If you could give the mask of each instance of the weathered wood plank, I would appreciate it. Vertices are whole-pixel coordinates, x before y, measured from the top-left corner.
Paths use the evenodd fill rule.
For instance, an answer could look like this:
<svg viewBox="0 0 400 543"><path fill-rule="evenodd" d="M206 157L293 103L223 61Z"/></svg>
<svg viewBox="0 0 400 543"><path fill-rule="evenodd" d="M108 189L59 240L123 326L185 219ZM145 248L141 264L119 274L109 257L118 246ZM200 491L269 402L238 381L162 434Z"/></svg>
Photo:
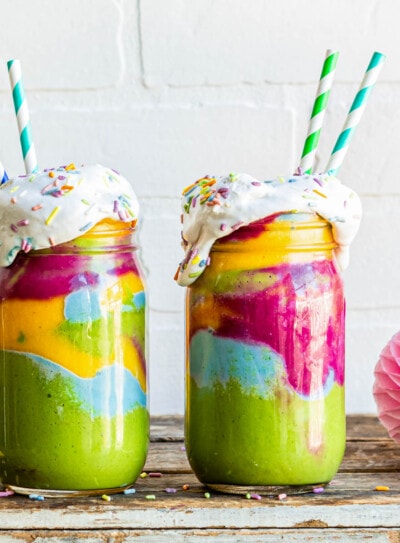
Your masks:
<svg viewBox="0 0 400 543"><path fill-rule="evenodd" d="M46 530L33 533L22 531L0 531L0 543L41 543L46 540L55 543L76 543L78 539L86 543L108 543L112 542L125 543L207 543L215 541L219 543L244 543L249 542L276 543L281 540L287 543L324 543L328 542L343 543L351 542L400 543L400 531L384 529L365 530L341 529L313 529L291 530L226 530L222 529L202 530L177 530L155 530L66 531L54 531Z"/></svg>
<svg viewBox="0 0 400 543"><path fill-rule="evenodd" d="M333 484L322 494L307 494L288 496L284 501L275 497L263 497L260 501L247 499L243 496L220 495L210 491L211 498L207 499L204 494L205 488L191 475L166 475L160 478L141 479L136 483L136 495L114 495L109 503L100 498L52 499L36 502L21 496L14 496L0 500L0 525L3 530L58 530L62 529L77 530L109 530L124 529L128 530L187 529L262 529L351 528L363 529L383 527L400 530L400 481L397 473L356 475L343 473L338 475ZM378 485L386 484L391 489L387 492L378 492L373 489ZM164 488L176 488L176 494L166 493ZM189 484L189 490L183 490L182 484ZM154 500L147 500L148 495L154 496Z"/></svg>
<svg viewBox="0 0 400 543"><path fill-rule="evenodd" d="M395 471L400 472L400 445L391 440L382 440L380 441L353 441L347 442L345 456L339 471L368 472Z"/></svg>
<svg viewBox="0 0 400 543"><path fill-rule="evenodd" d="M207 507L197 507L196 502L205 498L187 498L173 505L161 504L156 501L146 503L143 497L130 500L129 506L120 507L116 498L113 502L98 503L79 502L71 504L52 503L50 507L43 504L6 510L6 514L0 514L0 521L3 530L59 530L63 529L70 530L151 529L151 530L174 529L259 529L348 528L384 528L400 529L400 505L398 501L375 504L360 499L361 503L342 503L336 504L311 500L307 507L301 507L292 500L288 503L256 502L243 499L240 507L232 500L224 500L210 499Z"/></svg>
<svg viewBox="0 0 400 543"><path fill-rule="evenodd" d="M349 441L358 440L371 440L390 439L386 430L380 423L376 416L372 415L347 415L347 437ZM179 415L174 415L170 416L153 416L151 419L151 441L183 441L184 430L183 427L183 417Z"/></svg>
<svg viewBox="0 0 400 543"><path fill-rule="evenodd" d="M376 416L368 415L349 415L347 418L347 438L349 441L354 440L369 440L390 439L386 430L380 423Z"/></svg>
<svg viewBox="0 0 400 543"><path fill-rule="evenodd" d="M151 429L150 433L151 437L151 441L157 441L161 442L166 441L183 441L184 432L183 425L183 417L178 415L172 415L170 416L157 416L151 418Z"/></svg>
<svg viewBox="0 0 400 543"><path fill-rule="evenodd" d="M182 442L151 442L144 470L147 471L160 471L166 473L191 473L191 468L188 462L185 450Z"/></svg>
<svg viewBox="0 0 400 543"><path fill-rule="evenodd" d="M380 500L387 495L398 496L400 504L400 478L399 473L395 472L381 473L367 473L338 473L325 492L325 496L329 490L329 495L336 500L341 500L345 498L356 499L361 493L364 497L367 493L372 500ZM193 474L163 474L162 478L156 478L148 477L144 479L139 479L135 485L137 492L145 492L157 493L161 492L161 498L166 488L175 488L179 497L183 499L192 492L201 493L208 491L206 487L199 482ZM308 494L302 494L297 496L297 503L300 505L307 505L312 495ZM375 491L376 486L387 486L390 490L384 493ZM183 490L184 485L189 485L189 493ZM221 496L217 493L211 492L212 495L216 497ZM322 500L321 496L313 499Z"/></svg>
<svg viewBox="0 0 400 543"><path fill-rule="evenodd" d="M348 441L344 458L339 471L352 472L360 472L373 471L377 472L388 471L400 471L400 444L396 444L393 440L380 440L376 441ZM145 467L145 471L160 471L168 473L190 473L191 469L181 442L156 442L150 444L149 452Z"/></svg>

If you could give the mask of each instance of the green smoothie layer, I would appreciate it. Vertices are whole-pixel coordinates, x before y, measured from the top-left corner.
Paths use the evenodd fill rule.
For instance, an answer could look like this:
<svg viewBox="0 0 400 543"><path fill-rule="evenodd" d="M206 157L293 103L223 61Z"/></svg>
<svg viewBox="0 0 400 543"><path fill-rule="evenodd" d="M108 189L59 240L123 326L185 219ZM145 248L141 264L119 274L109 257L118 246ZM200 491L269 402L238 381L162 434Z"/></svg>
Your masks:
<svg viewBox="0 0 400 543"><path fill-rule="evenodd" d="M329 482L337 471L344 452L345 434L344 407L344 388L335 383L325 398L313 400L304 399L294 392L283 388L277 391L275 399L263 397L259 394L247 393L236 379L230 378L226 384L216 383L212 386L199 387L194 380L190 378L186 412L186 448L190 464L199 480L205 483L219 483L239 485L299 485Z"/></svg>
<svg viewBox="0 0 400 543"><path fill-rule="evenodd" d="M111 391L101 390L101 374L98 382L92 379L81 379L56 365L39 363L25 354L0 351L0 403L6 407L3 411L4 420L0 426L0 474L4 482L37 488L70 489L91 489L122 486L132 483L138 476L144 464L148 445L148 434L149 418L138 384L134 389L135 378L129 378L129 389L132 393L129 399L126 382L114 392L121 395L121 400L110 398ZM91 408L85 400L90 391L97 396L96 405L103 405L103 410Z"/></svg>

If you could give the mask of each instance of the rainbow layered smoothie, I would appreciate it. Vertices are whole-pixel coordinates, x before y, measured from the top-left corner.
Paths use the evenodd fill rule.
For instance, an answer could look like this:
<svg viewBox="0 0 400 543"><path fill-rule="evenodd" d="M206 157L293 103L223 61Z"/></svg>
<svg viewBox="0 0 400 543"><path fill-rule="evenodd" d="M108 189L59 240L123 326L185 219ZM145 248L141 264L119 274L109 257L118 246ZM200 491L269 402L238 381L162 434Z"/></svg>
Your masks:
<svg viewBox="0 0 400 543"><path fill-rule="evenodd" d="M0 474L4 483L31 488L85 490L120 487L132 483L143 468L148 447L149 421L147 406L145 344L145 291L133 236L138 210L137 200L128 182L113 170L99 166L76 168L72 165L10 180L0 188L1 235L0 260L3 267L0 271L0 340Z"/></svg>
<svg viewBox="0 0 400 543"><path fill-rule="evenodd" d="M203 483L228 486L310 485L327 482L335 475L343 456L345 440L344 378L344 337L345 307L341 270L347 265L349 245L357 231L361 213L359 198L332 176L324 175L301 175L260 182L246 175L232 175L220 178L206 177L185 189L183 196L183 245L187 253L176 274L178 282L189 287L187 293L186 362L187 368L185 426L186 449L190 463L197 476Z"/></svg>

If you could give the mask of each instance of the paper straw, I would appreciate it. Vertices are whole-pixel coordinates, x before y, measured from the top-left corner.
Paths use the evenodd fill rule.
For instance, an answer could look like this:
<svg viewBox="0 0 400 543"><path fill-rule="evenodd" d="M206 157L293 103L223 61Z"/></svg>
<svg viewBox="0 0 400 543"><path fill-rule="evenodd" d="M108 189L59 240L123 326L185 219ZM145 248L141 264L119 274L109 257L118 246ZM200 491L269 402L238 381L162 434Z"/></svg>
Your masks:
<svg viewBox="0 0 400 543"><path fill-rule="evenodd" d="M374 52L366 71L359 90L354 99L344 124L342 131L339 136L334 147L326 169L330 175L337 175L339 169L343 162L345 156L348 150L349 144L354 134L356 128L359 123L363 113L372 90L376 82L386 57L382 54L378 52Z"/></svg>
<svg viewBox="0 0 400 543"><path fill-rule="evenodd" d="M314 163L315 157L326 109L334 76L339 53L333 50L327 50L325 60L322 69L316 96L309 123L307 135L304 145L300 165L300 170L304 173L311 174Z"/></svg>
<svg viewBox="0 0 400 543"><path fill-rule="evenodd" d="M9 60L7 64L12 91L14 105L20 137L20 141L25 167L26 173L35 172L38 168L36 157L35 149L32 137L32 133L28 107L22 80L20 60Z"/></svg>
<svg viewBox="0 0 400 543"><path fill-rule="evenodd" d="M0 161L0 184L1 184L5 183L8 179L8 177L3 165L2 164Z"/></svg>

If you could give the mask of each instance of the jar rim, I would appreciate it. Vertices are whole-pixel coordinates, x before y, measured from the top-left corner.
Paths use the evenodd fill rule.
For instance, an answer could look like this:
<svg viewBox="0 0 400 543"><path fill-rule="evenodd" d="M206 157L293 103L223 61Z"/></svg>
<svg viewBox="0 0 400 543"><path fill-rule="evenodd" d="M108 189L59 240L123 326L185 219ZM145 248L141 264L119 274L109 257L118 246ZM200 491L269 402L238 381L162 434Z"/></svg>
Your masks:
<svg viewBox="0 0 400 543"><path fill-rule="evenodd" d="M260 243L262 239L264 248L268 245L268 250L278 251L283 250L301 251L318 250L329 250L334 249L338 246L333 237L331 223L314 213L291 213L282 213L244 225L226 236L220 238L214 242L211 252L243 250L254 250L261 247ZM297 220L289 219L295 216Z"/></svg>

